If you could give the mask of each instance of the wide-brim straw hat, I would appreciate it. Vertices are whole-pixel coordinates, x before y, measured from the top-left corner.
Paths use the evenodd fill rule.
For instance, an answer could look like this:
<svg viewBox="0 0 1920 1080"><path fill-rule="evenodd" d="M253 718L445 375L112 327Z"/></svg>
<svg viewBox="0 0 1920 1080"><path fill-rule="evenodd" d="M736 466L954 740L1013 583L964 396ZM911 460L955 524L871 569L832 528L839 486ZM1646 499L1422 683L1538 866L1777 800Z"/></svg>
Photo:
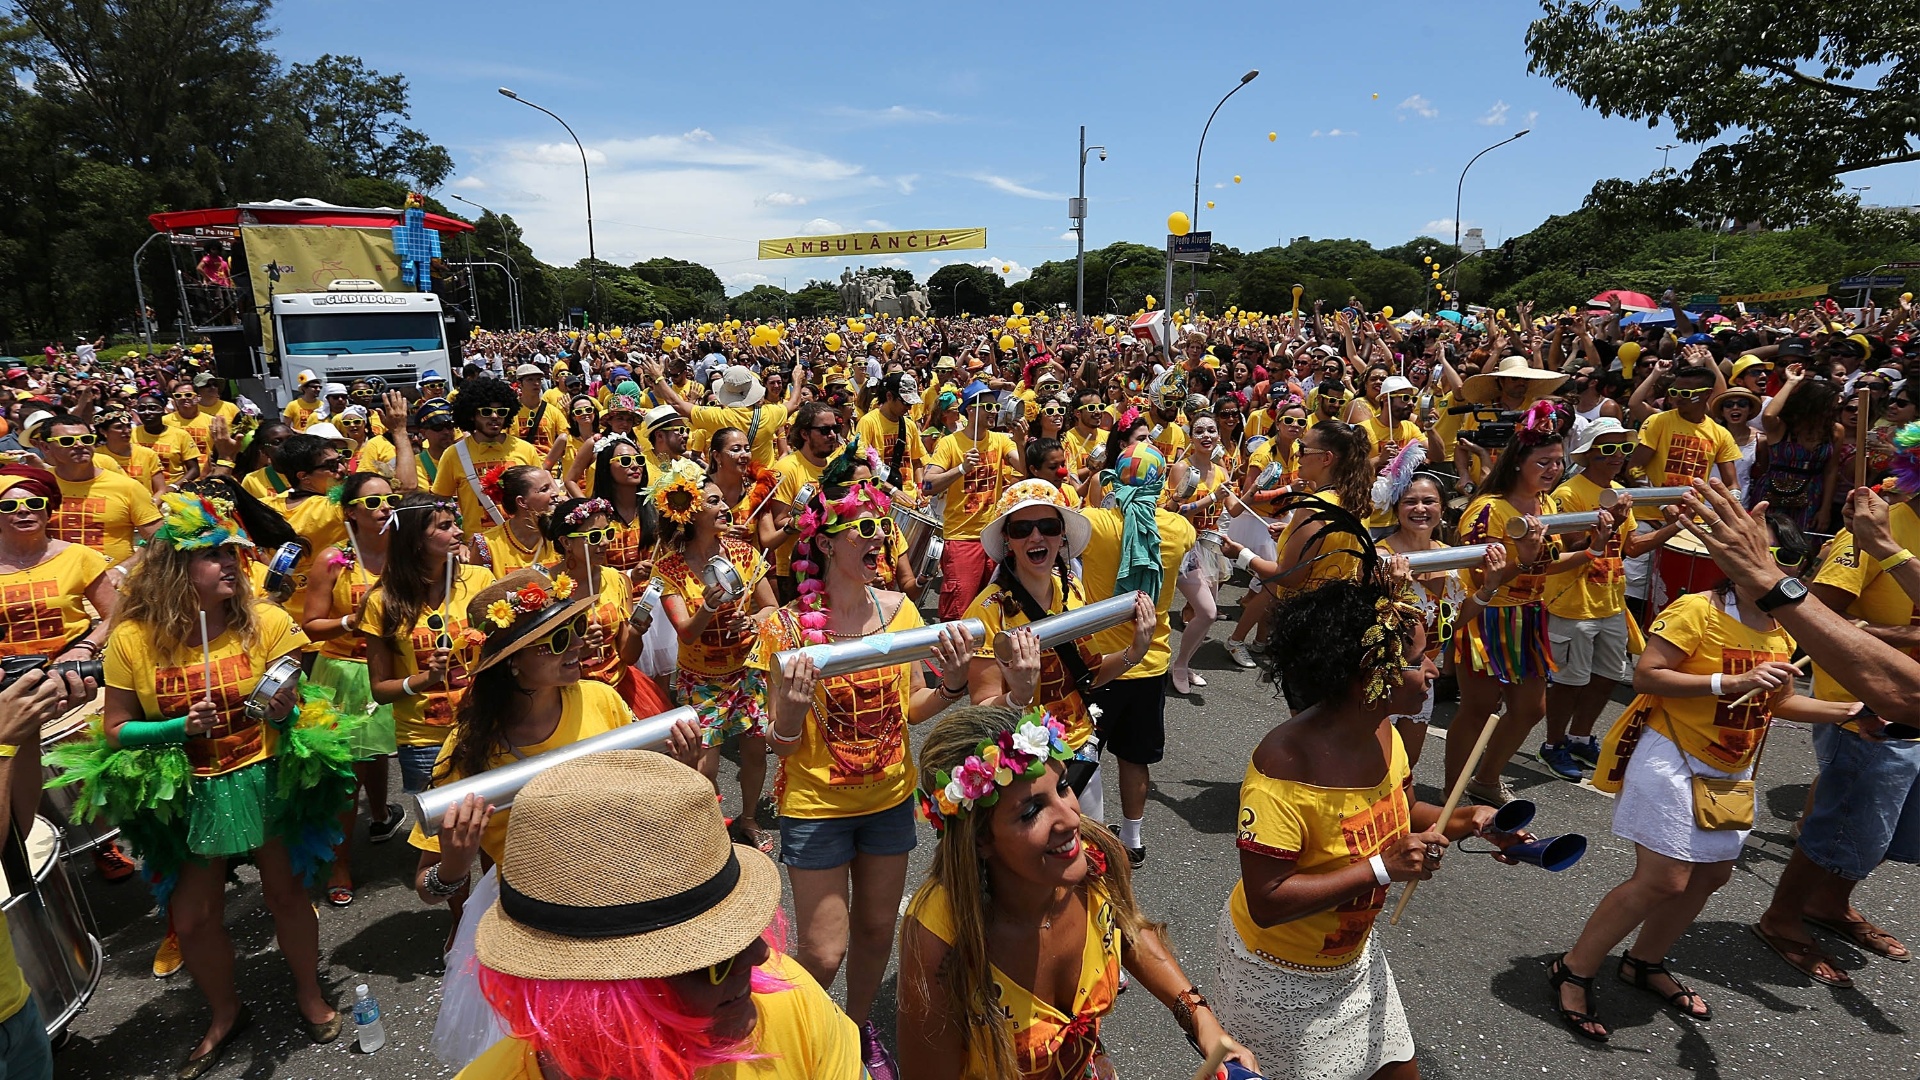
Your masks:
<svg viewBox="0 0 1920 1080"><path fill-rule="evenodd" d="M1014 484L1003 493L996 507L996 518L982 530L980 542L983 549L996 563L1004 562L1008 555L1005 535L1006 523L1014 513L1029 507L1048 506L1060 511L1065 527L1066 554L1070 558L1079 558L1090 540L1092 524L1078 510L1068 506L1060 490L1048 480L1031 478Z"/></svg>
<svg viewBox="0 0 1920 1080"><path fill-rule="evenodd" d="M1716 414L1719 407L1731 399L1745 399L1753 410L1759 410L1762 406L1762 400L1760 396L1747 388L1739 386L1729 386L1714 394L1709 400L1708 407L1709 414Z"/></svg>
<svg viewBox="0 0 1920 1080"><path fill-rule="evenodd" d="M780 875L773 861L753 847L730 843L712 786L696 771L654 751L614 750L579 758L542 771L515 796L498 876L501 897L480 919L474 944L479 962L499 972L530 979L604 981L677 976L739 956L771 923L781 898Z"/></svg>
<svg viewBox="0 0 1920 1080"><path fill-rule="evenodd" d="M495 665L524 648L544 638L564 622L590 609L598 598L569 579L565 582L571 591L565 596L559 595L558 579L550 579L539 570L527 569L499 578L468 601L467 625L484 633L479 658L468 670L475 675ZM496 602L504 602L514 610L512 621L504 627L496 625L489 613ZM536 607L526 607L524 602L537 594L544 595L546 602Z"/></svg>
<svg viewBox="0 0 1920 1080"><path fill-rule="evenodd" d="M1512 378L1529 380L1534 384L1528 387L1527 404L1551 396L1567 379L1568 375L1533 367L1525 357L1515 355L1503 358L1493 370L1470 377L1463 385L1460 395L1466 401L1479 404L1487 404L1499 400L1498 378Z"/></svg>

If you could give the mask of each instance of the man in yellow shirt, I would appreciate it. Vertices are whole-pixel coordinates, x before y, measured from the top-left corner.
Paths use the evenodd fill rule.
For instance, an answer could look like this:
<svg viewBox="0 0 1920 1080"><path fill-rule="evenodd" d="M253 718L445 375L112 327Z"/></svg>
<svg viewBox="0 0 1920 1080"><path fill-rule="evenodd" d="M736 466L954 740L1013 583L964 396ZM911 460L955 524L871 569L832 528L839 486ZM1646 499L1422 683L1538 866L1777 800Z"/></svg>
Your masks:
<svg viewBox="0 0 1920 1080"><path fill-rule="evenodd" d="M297 433L303 432L321 417L325 404L319 396L324 385L311 370L300 372L299 395L283 408L282 419Z"/></svg>
<svg viewBox="0 0 1920 1080"><path fill-rule="evenodd" d="M529 362L518 366L514 373L519 406L513 422L513 432L519 439L532 443L543 459L556 439L564 435L567 427L564 406L551 404L543 395L545 376L539 367Z"/></svg>
<svg viewBox="0 0 1920 1080"><path fill-rule="evenodd" d="M172 394L173 412L164 419L166 423L186 433L193 442L195 454L204 471L210 461L221 454L218 449L229 441L228 423L213 413L201 410L199 393L184 385L176 385Z"/></svg>
<svg viewBox="0 0 1920 1080"><path fill-rule="evenodd" d="M1100 418L1105 412L1104 398L1097 387L1084 387L1077 395L1072 425L1062 432L1061 442L1067 453L1067 466L1073 482L1077 484L1085 482L1088 472L1095 468L1090 462L1091 455L1105 437L1105 431L1100 425Z"/></svg>
<svg viewBox="0 0 1920 1080"><path fill-rule="evenodd" d="M712 406L694 404L667 382L658 364L640 363L641 377L647 380L654 394L691 422L692 428L704 441L709 441L713 433L724 427L733 427L747 433L752 460L763 466L774 465L777 439L801 401L808 368L796 368L784 401L776 403L765 402L765 385L752 370L740 365L730 365L723 370Z"/></svg>
<svg viewBox="0 0 1920 1080"><path fill-rule="evenodd" d="M979 540L983 530L994 518L994 509L1005 486L1021 478L1016 467L1019 452L1010 437L988 428L989 418L997 407L996 393L982 381L967 385L964 400L965 427L938 440L924 477L925 492L931 496L946 492L943 527L942 578L938 610L942 620L959 619L992 575L993 566Z"/></svg>
<svg viewBox="0 0 1920 1080"><path fill-rule="evenodd" d="M514 389L498 379L481 377L468 380L451 409L457 426L471 433L453 443L440 457L434 471L433 492L443 496L459 496L462 528L471 535L506 522L506 513L480 491L482 473L491 465L501 463L539 466L543 460L537 449L508 430L520 404Z"/></svg>
<svg viewBox="0 0 1920 1080"><path fill-rule="evenodd" d="M757 523L760 546L775 557L774 576L777 594L783 604L797 597L797 585L791 574L792 549L803 501L801 495L807 488L817 488L818 479L827 462L842 448L846 430L833 406L821 401L810 401L799 407L791 434L797 448L774 463L773 470L780 478Z"/></svg>
<svg viewBox="0 0 1920 1080"><path fill-rule="evenodd" d="M192 384L197 393L197 402L199 411L222 420L230 427L240 412L236 403L223 399L221 390L223 379L211 372L201 372L194 377Z"/></svg>
<svg viewBox="0 0 1920 1080"><path fill-rule="evenodd" d="M93 461L96 437L88 423L68 414L58 414L45 423L46 457L61 486L61 507L49 523L49 534L55 538L89 547L103 555L111 565L123 564L133 556L136 539L143 542L159 529L160 515L148 488L123 473L98 470Z"/></svg>
<svg viewBox="0 0 1920 1080"><path fill-rule="evenodd" d="M1736 461L1742 456L1739 448L1725 428L1708 416L1708 400L1715 388L1715 375L1704 367L1687 367L1673 375L1666 393L1669 408L1646 419L1639 429L1639 443L1630 464L1646 471L1649 487L1682 486L1697 478L1703 480L1716 473L1729 488L1737 487ZM1656 522L1663 519L1659 507L1636 507L1635 516L1642 521Z"/></svg>
<svg viewBox="0 0 1920 1080"><path fill-rule="evenodd" d="M909 493L909 501L918 503L922 470L928 456L918 428L909 412L923 401L917 381L911 373L895 372L884 377L879 384L875 407L862 416L857 426L863 445L875 448L888 474L886 484L899 491Z"/></svg>
<svg viewBox="0 0 1920 1080"><path fill-rule="evenodd" d="M168 423L164 400L157 393L147 392L137 398L133 408L140 422L132 431L133 441L157 454L167 484L171 487L200 477L204 467L192 438L184 429Z"/></svg>

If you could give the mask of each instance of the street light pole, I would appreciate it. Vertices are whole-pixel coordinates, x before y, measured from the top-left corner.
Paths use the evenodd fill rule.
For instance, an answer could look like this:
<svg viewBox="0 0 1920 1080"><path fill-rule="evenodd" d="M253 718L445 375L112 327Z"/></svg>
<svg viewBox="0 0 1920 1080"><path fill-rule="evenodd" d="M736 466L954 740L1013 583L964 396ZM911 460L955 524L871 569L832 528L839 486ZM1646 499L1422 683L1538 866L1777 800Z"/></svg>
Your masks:
<svg viewBox="0 0 1920 1080"><path fill-rule="evenodd" d="M1129 257L1125 255L1119 259L1109 262L1106 273L1105 284L1103 288L1103 297L1106 302L1111 302L1110 288L1111 284L1111 275L1114 268L1127 262Z"/></svg>
<svg viewBox="0 0 1920 1080"><path fill-rule="evenodd" d="M1529 133L1531 129L1522 129L1511 136L1483 149L1472 158L1463 169L1456 187L1456 210L1453 221L1454 238L1453 243L1456 253L1460 248L1461 214L1462 196L1465 176L1475 162L1491 151L1519 139ZM1456 262L1452 279L1452 292L1458 305L1458 264Z"/></svg>
<svg viewBox="0 0 1920 1080"><path fill-rule="evenodd" d="M1213 120L1228 99L1258 76L1260 70L1254 69L1242 76L1239 82L1222 97L1210 114L1201 134L1196 151L1193 206L1191 221L1193 230L1198 231L1198 213L1200 201L1201 161L1205 140ZM1197 279L1198 263L1193 265L1190 289L1197 294ZM1172 298L1168 296L1169 304Z"/></svg>
<svg viewBox="0 0 1920 1080"><path fill-rule="evenodd" d="M574 131L560 116L552 111L521 97L509 88L499 87L498 92L502 95L542 112L559 122L575 142L582 161L586 211L586 219L589 248L590 305L597 305L597 258L594 240L590 179L587 156L583 145Z"/></svg>
<svg viewBox="0 0 1920 1080"><path fill-rule="evenodd" d="M1663 144L1655 147L1663 152L1662 176L1664 176L1668 169L1668 156L1671 149L1677 148L1678 144Z"/></svg>
<svg viewBox="0 0 1920 1080"><path fill-rule="evenodd" d="M1085 194L1085 175L1088 151L1098 150L1101 161L1106 160L1107 152L1103 145L1088 147L1085 141L1085 126L1081 125L1079 131L1078 173L1079 180L1077 197L1069 200L1069 217L1073 220L1077 243L1076 260L1076 296L1075 311L1077 316L1084 317L1084 262L1085 246L1084 227L1087 205Z"/></svg>

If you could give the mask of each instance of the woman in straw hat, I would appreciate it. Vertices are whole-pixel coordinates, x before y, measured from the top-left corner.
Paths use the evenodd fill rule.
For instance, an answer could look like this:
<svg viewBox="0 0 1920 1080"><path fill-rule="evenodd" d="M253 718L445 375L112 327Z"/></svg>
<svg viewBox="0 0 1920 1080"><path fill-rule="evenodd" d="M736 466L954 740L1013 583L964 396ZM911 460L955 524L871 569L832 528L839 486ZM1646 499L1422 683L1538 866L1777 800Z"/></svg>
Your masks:
<svg viewBox="0 0 1920 1080"><path fill-rule="evenodd" d="M444 784L589 738L632 722L633 714L618 692L605 683L584 678L589 611L599 599L564 573L551 580L537 570L524 570L485 585L466 604L464 637L478 640L469 691L461 696L452 731L441 748L433 772L434 784ZM429 905L443 904L468 892L477 855L483 872L500 861L510 810L498 812L471 795L445 813L438 837L427 837L417 822L410 842L421 852L413 879L417 894ZM474 921L494 892L491 874L474 887L471 901L464 905L447 968L449 976L435 1039L436 1053L449 1064L463 1064L486 1046L485 1033L470 1026L474 1007L464 966ZM676 724L670 746L675 755L693 759L699 738L691 723Z"/></svg>
<svg viewBox="0 0 1920 1080"><path fill-rule="evenodd" d="M775 791L780 814L781 852L794 893L800 963L823 985L830 985L844 960L848 966L847 1012L861 1026L864 1058L876 1077L892 1080L892 1065L868 1017L889 957L910 853L914 845L912 760L906 725L929 719L968 694L967 663L975 645L958 625L947 625L937 640L932 661L941 678L935 686L922 683L918 665L908 664L822 677L810 655L800 652L778 662L775 652L921 627L921 615L905 596L873 587L892 527L887 496L869 482L854 482L857 455L844 452L826 465L817 491L800 510L794 564L801 596L761 625L762 662L771 670L769 744L781 761Z"/></svg>
<svg viewBox="0 0 1920 1080"><path fill-rule="evenodd" d="M247 708L249 697L274 662L299 656L307 638L283 609L256 598L239 554L254 545L230 507L199 495L173 494L163 498L163 522L120 596L105 651L104 743L75 748L85 759L58 761L86 787L85 801L102 806L143 858L169 911L187 967L212 1008L212 1021L177 1073L190 1080L212 1069L229 1043L252 1023L234 985L234 949L223 923L227 859L246 854L256 864L279 944L292 972L294 997L308 1038L319 1044L335 1040L343 1020L318 983L318 922L305 890L331 858L338 814L349 804L354 781L347 735L336 728L334 714L316 700L298 706L296 680L288 680L262 708ZM156 806L153 793L164 776L177 794Z"/></svg>
<svg viewBox="0 0 1920 1080"><path fill-rule="evenodd" d="M1729 432L1741 456L1733 462L1737 482L1736 495L1744 501L1751 490L1752 478L1757 462L1764 461L1767 450L1767 438L1752 425L1762 406L1761 397L1743 386L1731 386L1714 393L1708 402L1708 414Z"/></svg>
<svg viewBox="0 0 1920 1080"><path fill-rule="evenodd" d="M921 808L939 838L932 868L908 908L901 937L898 1032L902 1064L907 1076L967 1080L1055 1077L1112 1077L1115 1071L1100 1040L1101 1021L1115 1006L1123 965L1145 990L1168 1007L1184 1033L1209 1051L1227 1035L1206 1001L1172 955L1163 926L1149 921L1134 898L1126 854L1117 837L1082 811L1066 771L1071 755L1063 724L1038 708L972 707L950 714L935 725L921 751ZM1230 1058L1247 1069L1259 1068L1251 1052L1236 1049Z"/></svg>
<svg viewBox="0 0 1920 1080"><path fill-rule="evenodd" d="M1533 366L1526 357L1514 355L1503 358L1493 370L1481 372L1466 379L1458 395L1462 402L1483 406L1489 410L1520 412L1536 402L1551 397L1569 376ZM1491 469L1491 450L1475 442L1473 436L1484 418L1479 413L1468 413L1460 423L1455 455L1461 478L1457 488L1464 493L1474 493L1481 478ZM1463 452L1474 460L1463 463Z"/></svg>
<svg viewBox="0 0 1920 1080"><path fill-rule="evenodd" d="M461 1072L456 1080L730 1080L862 1080L858 1031L804 968L782 952L779 875L771 860L751 847L730 844L710 785L695 771L645 751L612 751L561 764L537 776L517 795L500 865L500 897L479 922L476 944L479 988L508 1035Z"/></svg>

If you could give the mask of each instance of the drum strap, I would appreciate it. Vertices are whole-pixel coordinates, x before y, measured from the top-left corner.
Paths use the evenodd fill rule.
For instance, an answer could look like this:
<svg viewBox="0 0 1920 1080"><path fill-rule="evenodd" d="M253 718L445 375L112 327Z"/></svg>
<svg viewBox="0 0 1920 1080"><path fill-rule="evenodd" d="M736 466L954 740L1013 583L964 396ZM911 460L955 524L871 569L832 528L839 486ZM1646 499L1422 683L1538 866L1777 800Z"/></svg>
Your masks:
<svg viewBox="0 0 1920 1080"><path fill-rule="evenodd" d="M754 445L761 422L762 406L755 406L751 413L749 428L747 434L748 446L750 453Z"/></svg>
<svg viewBox="0 0 1920 1080"><path fill-rule="evenodd" d="M18 822L9 822L8 832L0 849L0 866L12 896L25 896L35 893L34 877Z"/></svg>
<svg viewBox="0 0 1920 1080"><path fill-rule="evenodd" d="M907 441L907 423L904 413L898 423L898 435L889 457L888 466L891 481L897 486L901 486L901 467Z"/></svg>
<svg viewBox="0 0 1920 1080"><path fill-rule="evenodd" d="M1077 641L1069 641L1056 646L1054 650L1065 666L1077 690L1084 695L1093 689L1093 675L1080 651ZM1017 601L1030 624L1045 618L1048 614L1027 591L1020 582L1017 574L1011 574L1007 592ZM1064 612L1067 598L1066 583L1062 579L1062 599Z"/></svg>

